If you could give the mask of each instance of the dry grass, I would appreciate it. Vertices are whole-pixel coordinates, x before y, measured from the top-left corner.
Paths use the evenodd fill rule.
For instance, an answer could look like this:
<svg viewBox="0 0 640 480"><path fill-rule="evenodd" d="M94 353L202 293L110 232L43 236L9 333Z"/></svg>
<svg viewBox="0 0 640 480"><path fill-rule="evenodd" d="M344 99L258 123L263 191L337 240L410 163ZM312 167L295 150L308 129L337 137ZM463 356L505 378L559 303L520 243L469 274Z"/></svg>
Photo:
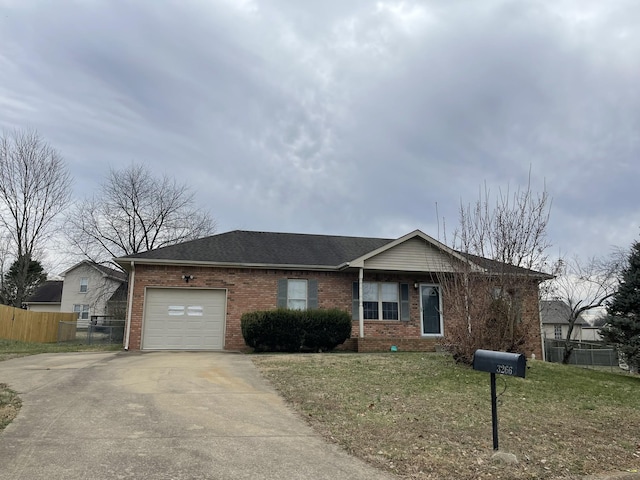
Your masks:
<svg viewBox="0 0 640 480"><path fill-rule="evenodd" d="M121 344L95 344L91 345L87 344L81 339L74 342L56 343L46 343L24 342L13 340L0 339L0 361L23 356L45 353L58 353L69 352L92 351L115 351L123 349Z"/></svg>
<svg viewBox="0 0 640 480"><path fill-rule="evenodd" d="M7 384L0 383L0 430L3 430L15 417L20 409L21 401L15 392L8 388Z"/></svg>
<svg viewBox="0 0 640 480"><path fill-rule="evenodd" d="M514 466L499 465L491 461L492 445L489 375L456 364L446 355L403 353L397 354L266 355L253 357L256 365L290 403L322 434L368 462L407 478L456 478L461 479L494 478L522 479L529 478L576 478L581 475L617 471L632 471L640 467L640 378L533 361L525 379L498 376L498 394L506 387L499 404L500 449L515 454L520 462Z"/></svg>

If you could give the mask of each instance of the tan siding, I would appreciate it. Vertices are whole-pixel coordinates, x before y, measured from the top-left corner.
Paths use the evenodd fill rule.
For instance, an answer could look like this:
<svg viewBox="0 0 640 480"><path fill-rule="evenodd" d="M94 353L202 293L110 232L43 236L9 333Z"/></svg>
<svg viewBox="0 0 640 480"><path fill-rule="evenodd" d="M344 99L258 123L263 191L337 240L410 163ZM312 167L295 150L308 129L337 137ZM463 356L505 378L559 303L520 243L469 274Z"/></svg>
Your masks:
<svg viewBox="0 0 640 480"><path fill-rule="evenodd" d="M381 253L365 261L364 269L373 270L403 271L428 272L449 272L454 271L451 263L451 257L445 253L428 244L422 239L414 238Z"/></svg>
<svg viewBox="0 0 640 480"><path fill-rule="evenodd" d="M106 302L110 298L121 283L105 276L100 272L89 265L82 263L77 267L67 272L64 277L61 303L59 311L64 312L73 312L73 307L75 304L82 305L84 304L89 305L89 317L92 315L106 315ZM88 277L88 287L87 292L80 292L80 277ZM78 328L88 328L89 319L78 319Z"/></svg>
<svg viewBox="0 0 640 480"><path fill-rule="evenodd" d="M27 310L35 312L60 312L60 303L54 304L47 304L41 303L43 304L27 304Z"/></svg>

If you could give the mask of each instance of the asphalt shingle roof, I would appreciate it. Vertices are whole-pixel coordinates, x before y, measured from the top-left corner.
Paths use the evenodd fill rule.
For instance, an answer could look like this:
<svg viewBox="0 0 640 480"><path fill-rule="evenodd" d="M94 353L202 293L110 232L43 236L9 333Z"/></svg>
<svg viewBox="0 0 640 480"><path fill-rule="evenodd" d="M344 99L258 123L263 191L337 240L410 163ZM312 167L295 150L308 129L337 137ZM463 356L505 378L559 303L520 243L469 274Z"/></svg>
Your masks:
<svg viewBox="0 0 640 480"><path fill-rule="evenodd" d="M541 272L513 265L467 253L459 252L470 261L474 263L489 272L509 274L510 275L531 275L545 279L549 279L553 278L552 276Z"/></svg>
<svg viewBox="0 0 640 480"><path fill-rule="evenodd" d="M128 260L142 260L236 264L253 265L308 266L337 267L367 254L396 240L392 239L288 233L279 233L236 230L229 232L211 236L124 257L118 259L124 266ZM505 264L470 254L464 254L472 262L489 271L505 271ZM506 273L534 275L541 278L551 277L539 272L509 265Z"/></svg>
<svg viewBox="0 0 640 480"><path fill-rule="evenodd" d="M105 275L125 282L128 278L127 274L121 271L96 263L91 262L91 264Z"/></svg>
<svg viewBox="0 0 640 480"><path fill-rule="evenodd" d="M110 302L114 301L116 302L125 301L127 300L128 292L128 282L125 282L118 286L118 287L111 296L108 301Z"/></svg>
<svg viewBox="0 0 640 480"><path fill-rule="evenodd" d="M337 266L353 260L382 246L393 241L393 239L355 237L245 231L237 230L125 257L124 259L147 259L245 264L298 265Z"/></svg>
<svg viewBox="0 0 640 480"><path fill-rule="evenodd" d="M541 320L543 324L563 324L568 325L568 319L571 313L569 305L563 301L559 300L540 301L540 308ZM575 323L576 325L585 326L589 325L580 314Z"/></svg>
<svg viewBox="0 0 640 480"><path fill-rule="evenodd" d="M62 295L63 281L53 280L48 280L43 283L27 301L27 303L60 303Z"/></svg>

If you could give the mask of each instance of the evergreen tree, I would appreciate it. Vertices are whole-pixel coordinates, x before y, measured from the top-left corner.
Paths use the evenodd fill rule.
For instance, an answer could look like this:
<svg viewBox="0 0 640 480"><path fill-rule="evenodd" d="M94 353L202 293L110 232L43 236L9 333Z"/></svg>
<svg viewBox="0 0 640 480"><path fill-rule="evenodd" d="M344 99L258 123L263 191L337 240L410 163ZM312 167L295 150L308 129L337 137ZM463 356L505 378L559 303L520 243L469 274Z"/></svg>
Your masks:
<svg viewBox="0 0 640 480"><path fill-rule="evenodd" d="M45 281L47 276L40 262L36 260L31 260L26 257L21 257L14 261L9 269L4 276L0 293L0 300L4 304L13 306L17 308L21 308L23 304L30 296L34 294L37 288Z"/></svg>
<svg viewBox="0 0 640 480"><path fill-rule="evenodd" d="M636 242L632 245L627 266L623 271L621 280L618 288L607 308L608 316L606 326L602 328L601 333L604 340L617 345L619 352L624 355L626 363L636 372L640 366L640 242Z"/></svg>

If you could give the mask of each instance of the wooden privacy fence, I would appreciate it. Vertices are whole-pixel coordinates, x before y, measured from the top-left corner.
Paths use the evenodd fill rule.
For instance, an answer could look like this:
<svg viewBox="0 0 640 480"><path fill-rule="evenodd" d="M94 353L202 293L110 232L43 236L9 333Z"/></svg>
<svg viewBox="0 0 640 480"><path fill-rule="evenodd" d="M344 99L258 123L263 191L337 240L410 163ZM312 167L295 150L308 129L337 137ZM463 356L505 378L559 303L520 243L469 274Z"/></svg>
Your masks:
<svg viewBox="0 0 640 480"><path fill-rule="evenodd" d="M58 333L60 322L71 322L76 323L78 315L77 313L43 312L36 312L0 305L0 338L27 342L52 343L59 341ZM75 336L75 329L73 329L73 339ZM69 330L69 336L72 332Z"/></svg>

